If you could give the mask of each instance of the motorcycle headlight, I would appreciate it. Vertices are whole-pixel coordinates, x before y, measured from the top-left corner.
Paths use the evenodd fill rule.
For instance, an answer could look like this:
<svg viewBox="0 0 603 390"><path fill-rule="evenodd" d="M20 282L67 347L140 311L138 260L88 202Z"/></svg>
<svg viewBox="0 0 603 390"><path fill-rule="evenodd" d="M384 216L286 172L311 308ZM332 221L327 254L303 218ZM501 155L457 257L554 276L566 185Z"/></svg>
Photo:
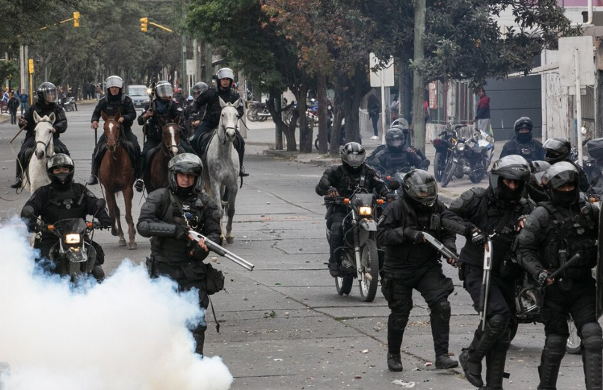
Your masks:
<svg viewBox="0 0 603 390"><path fill-rule="evenodd" d="M363 206L359 207L359 214L363 216L368 216L372 215L372 207L366 206Z"/></svg>
<svg viewBox="0 0 603 390"><path fill-rule="evenodd" d="M465 149L465 144L463 143L459 143L456 145L457 149L457 150L462 151Z"/></svg>
<svg viewBox="0 0 603 390"><path fill-rule="evenodd" d="M80 234L67 234L65 237L65 242L68 244L79 244L81 240L81 238Z"/></svg>

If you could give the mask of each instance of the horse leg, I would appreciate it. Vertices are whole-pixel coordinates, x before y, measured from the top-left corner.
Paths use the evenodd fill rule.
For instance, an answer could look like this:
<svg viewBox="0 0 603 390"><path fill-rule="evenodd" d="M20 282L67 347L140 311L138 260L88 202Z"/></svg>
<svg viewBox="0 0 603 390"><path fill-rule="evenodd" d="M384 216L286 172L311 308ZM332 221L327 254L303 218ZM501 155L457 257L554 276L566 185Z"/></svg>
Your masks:
<svg viewBox="0 0 603 390"><path fill-rule="evenodd" d="M117 227L119 238L119 246L126 246L126 241L124 235L124 233L122 229L121 222L120 210L115 201L115 219L117 223Z"/></svg>
<svg viewBox="0 0 603 390"><path fill-rule="evenodd" d="M136 232L132 214L133 187L130 185L125 187L122 192L124 196L124 200L126 212L125 218L128 225L128 234L129 238L128 249L132 250L137 249L137 245L135 239Z"/></svg>
<svg viewBox="0 0 603 390"><path fill-rule="evenodd" d="M237 185L235 180L235 185L228 188L228 199L226 207L227 209L227 214L228 218L226 228L226 240L228 244L232 244L235 238L232 234L232 225L233 219L235 212L235 204L237 193Z"/></svg>
<svg viewBox="0 0 603 390"><path fill-rule="evenodd" d="M220 212L220 222L221 240L225 239L224 238L224 230L222 224L222 220L224 213L224 209L221 201L222 197L222 187L218 179L211 180L211 186L212 192L211 196L215 202Z"/></svg>
<svg viewBox="0 0 603 390"><path fill-rule="evenodd" d="M125 245L125 241L123 237L123 233L121 229L121 225L120 221L119 210L117 207L115 193L114 193L106 189L105 193L105 197L110 218L114 221L114 223L111 229L111 234L114 236L119 236L119 246ZM124 242L122 245L122 241Z"/></svg>

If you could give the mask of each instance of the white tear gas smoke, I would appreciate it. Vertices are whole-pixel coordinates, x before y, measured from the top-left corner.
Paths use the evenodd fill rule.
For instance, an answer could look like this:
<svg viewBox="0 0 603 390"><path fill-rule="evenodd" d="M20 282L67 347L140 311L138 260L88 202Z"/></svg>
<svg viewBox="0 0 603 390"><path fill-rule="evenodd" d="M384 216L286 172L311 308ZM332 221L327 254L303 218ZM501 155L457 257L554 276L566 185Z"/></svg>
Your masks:
<svg viewBox="0 0 603 390"><path fill-rule="evenodd" d="M35 271L34 252L27 243L27 233L23 223L16 219L3 226L0 222L0 361L10 364L10 374L0 374L0 387L4 390L163 390L168 389L191 390L214 390L229 389L233 379L230 373L219 357L207 357L201 360L194 352L194 340L187 326L199 319L200 311L197 301L197 293L177 294L173 282L164 278L150 280L145 268L126 261L100 285L92 284L75 292L66 278L50 277Z"/></svg>

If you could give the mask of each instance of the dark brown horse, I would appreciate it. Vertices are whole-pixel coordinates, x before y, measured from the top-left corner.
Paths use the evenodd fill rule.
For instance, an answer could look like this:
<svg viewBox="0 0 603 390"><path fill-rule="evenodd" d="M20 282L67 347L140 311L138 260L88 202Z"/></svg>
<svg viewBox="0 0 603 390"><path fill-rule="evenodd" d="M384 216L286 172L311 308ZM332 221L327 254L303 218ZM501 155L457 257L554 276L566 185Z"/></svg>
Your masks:
<svg viewBox="0 0 603 390"><path fill-rule="evenodd" d="M134 175L134 168L127 149L123 144L124 141L121 124L119 123L120 113L118 112L116 116L108 116L102 111L102 117L105 122L103 128L107 144L107 150L102 159L99 170L99 180L104 189L105 196L110 216L115 222L112 232L113 235L119 236L119 246L125 246L126 242L121 225L120 214L120 210L116 202L116 197L119 192L123 193L126 212L126 221L128 225L128 232L129 238L128 249L134 249L138 248L134 238L136 233L132 216L132 207Z"/></svg>
<svg viewBox="0 0 603 390"><path fill-rule="evenodd" d="M162 123L162 142L154 153L150 166L143 174L143 180L148 193L160 188L166 188L168 185L168 164L169 160L180 152L180 142L179 127L178 123Z"/></svg>

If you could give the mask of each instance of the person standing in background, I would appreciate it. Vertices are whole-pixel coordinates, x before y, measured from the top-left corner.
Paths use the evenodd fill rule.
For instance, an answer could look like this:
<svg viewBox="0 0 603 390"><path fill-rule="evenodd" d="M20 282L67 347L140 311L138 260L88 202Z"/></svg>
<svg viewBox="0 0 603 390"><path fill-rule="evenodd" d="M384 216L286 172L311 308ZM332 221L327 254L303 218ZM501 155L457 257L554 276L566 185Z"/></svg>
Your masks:
<svg viewBox="0 0 603 390"><path fill-rule="evenodd" d="M482 88L478 92L479 100L477 106L475 120L477 128L491 135L491 131L490 112L490 98L486 95L486 91Z"/></svg>
<svg viewBox="0 0 603 390"><path fill-rule="evenodd" d="M25 111L26 113L29 107L29 96L27 93L23 92L20 96L20 108L21 106L20 115L23 116Z"/></svg>
<svg viewBox="0 0 603 390"><path fill-rule="evenodd" d="M370 139L377 140L378 138L378 123L381 109L381 105L378 98L374 95L370 95L368 99L367 109L370 118L371 118L374 134Z"/></svg>

